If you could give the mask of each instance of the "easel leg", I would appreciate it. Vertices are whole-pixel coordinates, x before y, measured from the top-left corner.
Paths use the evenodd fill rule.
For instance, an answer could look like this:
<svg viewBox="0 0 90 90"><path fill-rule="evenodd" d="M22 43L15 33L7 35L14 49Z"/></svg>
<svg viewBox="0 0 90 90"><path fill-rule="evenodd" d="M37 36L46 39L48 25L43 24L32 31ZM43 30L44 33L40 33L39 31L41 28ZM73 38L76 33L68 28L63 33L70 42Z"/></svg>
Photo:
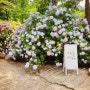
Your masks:
<svg viewBox="0 0 90 90"><path fill-rule="evenodd" d="M63 72L65 72L65 67L63 65Z"/></svg>
<svg viewBox="0 0 90 90"><path fill-rule="evenodd" d="M67 70L65 66L65 75L67 75Z"/></svg>
<svg viewBox="0 0 90 90"><path fill-rule="evenodd" d="M77 76L78 74L78 68L77 70Z"/></svg>

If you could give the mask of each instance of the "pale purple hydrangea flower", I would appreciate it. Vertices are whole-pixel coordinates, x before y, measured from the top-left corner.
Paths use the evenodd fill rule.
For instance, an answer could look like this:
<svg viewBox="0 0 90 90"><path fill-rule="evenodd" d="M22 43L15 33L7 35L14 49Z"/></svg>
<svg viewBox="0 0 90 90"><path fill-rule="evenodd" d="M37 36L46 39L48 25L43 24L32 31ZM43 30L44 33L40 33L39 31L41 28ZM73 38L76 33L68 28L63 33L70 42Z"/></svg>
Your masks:
<svg viewBox="0 0 90 90"><path fill-rule="evenodd" d="M56 65L57 67L62 66L62 63L57 62Z"/></svg>
<svg viewBox="0 0 90 90"><path fill-rule="evenodd" d="M32 46L32 50L35 50L35 46Z"/></svg>
<svg viewBox="0 0 90 90"><path fill-rule="evenodd" d="M86 18L84 18L83 21L85 24L88 24L88 22Z"/></svg>
<svg viewBox="0 0 90 90"><path fill-rule="evenodd" d="M58 55L56 52L55 56L57 57Z"/></svg>
<svg viewBox="0 0 90 90"><path fill-rule="evenodd" d="M53 54L52 53L51 51L47 51L47 55L49 56Z"/></svg>
<svg viewBox="0 0 90 90"><path fill-rule="evenodd" d="M31 53L30 51L26 51L26 52L30 57Z"/></svg>
<svg viewBox="0 0 90 90"><path fill-rule="evenodd" d="M57 31L57 27L55 27L54 26L53 31Z"/></svg>
<svg viewBox="0 0 90 90"><path fill-rule="evenodd" d="M59 16L60 13L58 9L55 14L57 16Z"/></svg>
<svg viewBox="0 0 90 90"><path fill-rule="evenodd" d="M37 65L33 65L33 70L37 70Z"/></svg>
<svg viewBox="0 0 90 90"><path fill-rule="evenodd" d="M23 67L27 69L28 67L29 69L29 62L26 62L25 66Z"/></svg>
<svg viewBox="0 0 90 90"><path fill-rule="evenodd" d="M84 32L84 29L83 28L79 31Z"/></svg>
<svg viewBox="0 0 90 90"><path fill-rule="evenodd" d="M50 16L50 19L54 19L54 17L52 16Z"/></svg>
<svg viewBox="0 0 90 90"><path fill-rule="evenodd" d="M38 41L37 46L40 46L42 44L39 42Z"/></svg>
<svg viewBox="0 0 90 90"><path fill-rule="evenodd" d="M32 52L32 57L36 57L36 54Z"/></svg>
<svg viewBox="0 0 90 90"><path fill-rule="evenodd" d="M37 59L34 59L34 62L37 62Z"/></svg>

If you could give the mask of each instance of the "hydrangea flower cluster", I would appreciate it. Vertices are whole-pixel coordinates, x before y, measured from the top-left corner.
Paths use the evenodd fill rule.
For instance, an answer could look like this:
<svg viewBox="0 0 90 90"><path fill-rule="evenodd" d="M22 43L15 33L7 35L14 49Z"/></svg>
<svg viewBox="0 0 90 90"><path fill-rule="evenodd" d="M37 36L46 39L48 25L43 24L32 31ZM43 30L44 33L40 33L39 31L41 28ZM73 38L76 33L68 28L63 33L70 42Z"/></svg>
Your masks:
<svg viewBox="0 0 90 90"><path fill-rule="evenodd" d="M0 52L1 52L5 53L7 48L7 44L8 44L10 38L13 31L12 32L13 28L5 21L3 22L1 22L0 25Z"/></svg>
<svg viewBox="0 0 90 90"><path fill-rule="evenodd" d="M56 8L58 7L54 6L50 5L46 11L44 15L42 15L38 12L34 13L30 13L30 17L26 20L25 19L25 23L20 26L18 30L16 30L9 45L9 56L10 56L15 60L18 58L16 57L27 59L28 61L25 66L25 68L27 68L31 65L34 70L36 70L38 66L45 63L45 59L47 56L51 57L55 57L55 62L57 67L62 65L63 64L59 62L60 53L61 55L63 51L63 48L64 44L77 44L78 46L79 62L87 63L87 58L86 60L85 56L90 49L90 46L88 40L87 40L89 32L90 31L88 23L86 18L80 18L77 14L73 14L71 13L71 9L67 9L64 7Z"/></svg>

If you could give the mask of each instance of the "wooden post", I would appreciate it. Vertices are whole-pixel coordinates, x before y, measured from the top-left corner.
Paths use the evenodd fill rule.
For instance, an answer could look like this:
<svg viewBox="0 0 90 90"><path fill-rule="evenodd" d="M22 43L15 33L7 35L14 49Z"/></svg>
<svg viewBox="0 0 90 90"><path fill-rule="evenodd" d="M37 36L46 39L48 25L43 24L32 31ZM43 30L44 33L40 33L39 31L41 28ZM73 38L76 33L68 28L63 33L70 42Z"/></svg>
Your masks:
<svg viewBox="0 0 90 90"><path fill-rule="evenodd" d="M52 4L55 5L57 4L57 0L52 0Z"/></svg>
<svg viewBox="0 0 90 90"><path fill-rule="evenodd" d="M90 26L90 5L89 0L85 0L85 16L87 19Z"/></svg>

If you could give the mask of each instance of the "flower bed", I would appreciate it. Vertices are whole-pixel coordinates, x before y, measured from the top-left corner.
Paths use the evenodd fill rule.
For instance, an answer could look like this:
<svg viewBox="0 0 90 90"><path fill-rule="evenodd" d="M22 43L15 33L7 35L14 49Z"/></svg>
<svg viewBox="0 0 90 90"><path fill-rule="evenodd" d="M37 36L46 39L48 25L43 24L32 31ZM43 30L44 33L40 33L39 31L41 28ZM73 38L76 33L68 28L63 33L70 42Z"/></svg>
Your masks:
<svg viewBox="0 0 90 90"><path fill-rule="evenodd" d="M7 52L7 44L8 44L12 33L12 29L10 25L5 21L3 22L1 22L0 25L0 52L8 53Z"/></svg>
<svg viewBox="0 0 90 90"><path fill-rule="evenodd" d="M79 17L77 14L72 14L71 11L72 13L71 9L67 9L64 7L57 8L56 6L49 6L44 15L42 15L38 12L34 13L30 13L30 17L26 20L24 24L22 24L20 29L15 31L15 33L13 36L11 41L9 45L10 47L9 51L10 49L9 56L11 57L15 60L19 58L20 58L20 60L24 59L28 60L28 61L25 66L27 69L30 65L32 66L34 70L36 70L38 66L43 64L47 61L45 59L48 57L54 57L56 65L56 66L60 66L62 65L61 63L63 59L63 48L64 44L77 44L78 46L78 54L79 62L80 64L84 64L89 63L89 57L88 57L90 52L89 35L90 30L89 27L87 20L87 19Z"/></svg>

